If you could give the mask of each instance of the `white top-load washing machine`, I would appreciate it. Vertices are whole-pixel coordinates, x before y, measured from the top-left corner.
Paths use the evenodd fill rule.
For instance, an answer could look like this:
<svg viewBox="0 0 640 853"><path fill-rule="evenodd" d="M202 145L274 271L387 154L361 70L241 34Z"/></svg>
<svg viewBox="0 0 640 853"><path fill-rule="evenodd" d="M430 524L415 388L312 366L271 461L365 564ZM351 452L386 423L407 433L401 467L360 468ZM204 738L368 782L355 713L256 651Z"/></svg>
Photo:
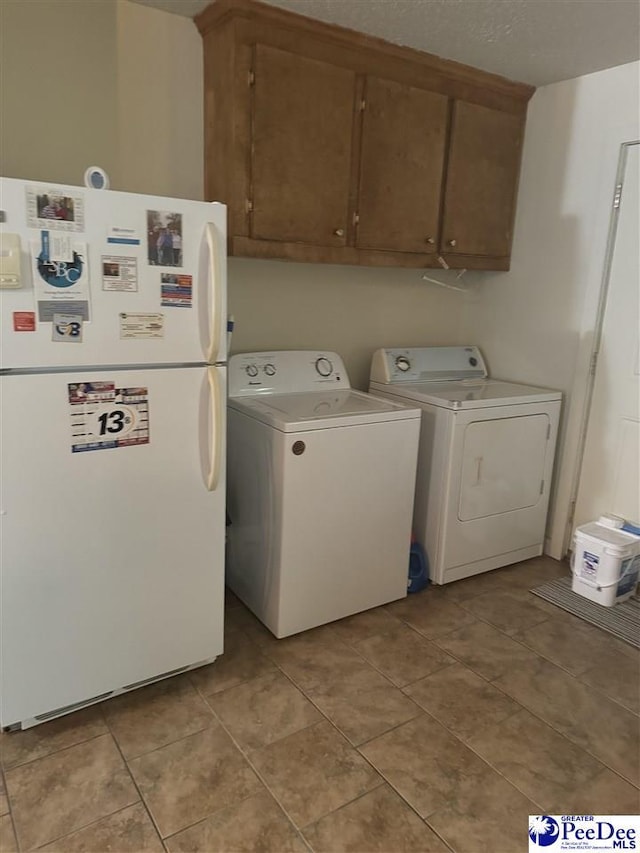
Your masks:
<svg viewBox="0 0 640 853"><path fill-rule="evenodd" d="M284 637L406 596L420 420L420 410L352 390L341 358L333 352L285 351L232 355L229 364L228 438L228 506L227 584L277 637Z"/></svg>
<svg viewBox="0 0 640 853"><path fill-rule="evenodd" d="M422 420L414 512L414 534L427 551L433 581L443 584L542 554L561 401L561 392L488 378L483 358L477 346L378 349L372 359L369 391L392 400L422 407Z"/></svg>

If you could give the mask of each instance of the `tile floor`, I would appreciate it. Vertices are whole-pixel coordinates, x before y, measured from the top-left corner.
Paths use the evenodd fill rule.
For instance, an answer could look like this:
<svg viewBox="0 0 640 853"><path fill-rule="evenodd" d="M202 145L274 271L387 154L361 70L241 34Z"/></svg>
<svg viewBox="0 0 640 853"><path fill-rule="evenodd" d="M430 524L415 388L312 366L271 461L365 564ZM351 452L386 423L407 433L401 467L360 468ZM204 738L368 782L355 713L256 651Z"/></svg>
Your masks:
<svg viewBox="0 0 640 853"><path fill-rule="evenodd" d="M512 853L527 850L527 816L532 813L636 813L639 809L639 652L528 593L530 588L567 571L563 565L542 557L418 595L279 642L230 594L227 602L226 653L212 665L23 732L1 735L0 850L95 851L249 851L256 853L367 851L442 851Z"/></svg>

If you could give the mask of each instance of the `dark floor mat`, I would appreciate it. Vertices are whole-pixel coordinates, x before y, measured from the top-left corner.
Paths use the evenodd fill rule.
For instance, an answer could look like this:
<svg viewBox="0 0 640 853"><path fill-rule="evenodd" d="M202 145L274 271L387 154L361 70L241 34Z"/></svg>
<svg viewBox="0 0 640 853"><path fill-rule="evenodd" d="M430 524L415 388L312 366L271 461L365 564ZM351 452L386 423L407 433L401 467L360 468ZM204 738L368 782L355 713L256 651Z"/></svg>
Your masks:
<svg viewBox="0 0 640 853"><path fill-rule="evenodd" d="M570 578L562 577L531 590L532 593L636 647L640 649L640 599L636 596L612 607L607 607L591 601L572 591Z"/></svg>

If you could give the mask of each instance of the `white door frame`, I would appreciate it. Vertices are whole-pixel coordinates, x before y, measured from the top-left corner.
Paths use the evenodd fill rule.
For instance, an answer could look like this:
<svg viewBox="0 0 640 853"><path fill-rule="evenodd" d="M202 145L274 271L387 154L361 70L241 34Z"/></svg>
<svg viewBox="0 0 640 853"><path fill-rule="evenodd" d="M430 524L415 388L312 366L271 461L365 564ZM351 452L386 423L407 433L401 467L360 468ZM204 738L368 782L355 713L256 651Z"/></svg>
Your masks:
<svg viewBox="0 0 640 853"><path fill-rule="evenodd" d="M604 263L598 300L593 339L589 361L590 365L581 418L579 435L570 495L569 512L563 539L563 554L568 550L572 538L574 514L582 469L596 376L597 363L601 345L605 315L610 286L610 275L615 249L620 211L620 201L630 147L640 144L640 140L620 144L618 163L615 180L614 203L610 217Z"/></svg>

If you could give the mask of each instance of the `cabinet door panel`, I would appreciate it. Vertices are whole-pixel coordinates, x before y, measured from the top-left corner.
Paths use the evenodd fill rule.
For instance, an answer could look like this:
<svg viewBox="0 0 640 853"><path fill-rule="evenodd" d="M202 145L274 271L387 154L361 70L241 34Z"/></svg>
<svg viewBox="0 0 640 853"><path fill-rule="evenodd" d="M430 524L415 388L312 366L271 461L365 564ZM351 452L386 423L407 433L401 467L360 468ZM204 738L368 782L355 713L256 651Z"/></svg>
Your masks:
<svg viewBox="0 0 640 853"><path fill-rule="evenodd" d="M258 44L256 52L252 124L252 182L253 208L251 236L258 239L299 242L328 246L344 246L346 241L353 118L355 74L342 68L277 49Z"/></svg>
<svg viewBox="0 0 640 853"><path fill-rule="evenodd" d="M448 100L446 96L380 78L368 77L366 91L366 105L363 117L357 239L357 247L426 253L438 251L440 205L447 124Z"/></svg>
<svg viewBox="0 0 640 853"><path fill-rule="evenodd" d="M525 117L461 101L455 101L446 185L441 247L443 253L467 254L500 257L508 256L510 252L522 140Z"/></svg>

